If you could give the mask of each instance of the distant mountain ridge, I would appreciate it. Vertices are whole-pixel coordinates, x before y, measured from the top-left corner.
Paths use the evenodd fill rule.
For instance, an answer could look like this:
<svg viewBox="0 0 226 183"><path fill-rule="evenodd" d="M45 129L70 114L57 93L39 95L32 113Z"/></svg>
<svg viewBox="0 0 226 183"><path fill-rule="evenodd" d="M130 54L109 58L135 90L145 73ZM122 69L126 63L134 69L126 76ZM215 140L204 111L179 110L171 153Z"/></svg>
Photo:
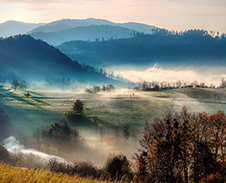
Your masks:
<svg viewBox="0 0 226 183"><path fill-rule="evenodd" d="M73 40L94 41L99 41L112 39L116 39L133 37L135 31L131 30L130 29L117 26L107 25L90 25L88 26L82 26L69 29L51 32L39 32L31 33L30 35L36 39L41 39L47 42L48 44L53 45L59 45L65 42Z"/></svg>
<svg viewBox="0 0 226 183"><path fill-rule="evenodd" d="M98 19L89 18L87 19L64 19L51 22L44 25L42 25L28 32L28 34L31 34L37 32L49 32L65 30L73 28L82 26L97 25L114 25L114 23L110 21L106 20Z"/></svg>
<svg viewBox="0 0 226 183"><path fill-rule="evenodd" d="M40 39L47 42L47 43L55 46L63 43L64 42L76 40L90 41L108 39L113 39L128 38L133 36L135 32L151 33L153 29L160 29L150 25L132 22L124 23L116 23L103 19L86 18L88 19L64 19L44 24L40 23L40 24L25 23L16 21L8 21L4 23L0 24L0 37L7 37L16 35L21 34L28 34L32 36L36 39Z"/></svg>
<svg viewBox="0 0 226 183"><path fill-rule="evenodd" d="M114 23L114 22L103 19L100 19L88 18L86 19L65 19L59 20L42 25L28 32L28 34L31 34L37 32L48 32L59 31L73 28L82 26L99 25L105 25L120 26L125 28L132 29L135 31L143 32L146 33L150 33L149 31L152 29L160 29L157 27L145 24L137 23L133 22L125 23Z"/></svg>
<svg viewBox="0 0 226 183"><path fill-rule="evenodd" d="M15 21L7 21L5 22L0 24L0 37L7 37L16 35L20 34L24 34L33 29L40 26L41 25L43 25L43 23L27 23Z"/></svg>
<svg viewBox="0 0 226 183"><path fill-rule="evenodd" d="M133 37L136 32L151 33L153 29L160 29L156 27L143 24L129 22L131 23L115 23L107 20L90 18L82 20L74 19L65 19L52 22L36 28L28 32L31 36L37 39L41 39L54 46L61 44L64 42L75 40L90 41L108 39L117 39Z"/></svg>

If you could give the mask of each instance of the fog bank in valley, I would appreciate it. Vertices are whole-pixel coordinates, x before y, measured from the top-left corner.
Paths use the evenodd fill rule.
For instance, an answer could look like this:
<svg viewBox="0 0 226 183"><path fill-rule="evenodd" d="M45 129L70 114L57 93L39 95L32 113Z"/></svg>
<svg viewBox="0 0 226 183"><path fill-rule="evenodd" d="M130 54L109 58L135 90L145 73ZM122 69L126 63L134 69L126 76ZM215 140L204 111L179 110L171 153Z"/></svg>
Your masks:
<svg viewBox="0 0 226 183"><path fill-rule="evenodd" d="M211 85L212 84L218 87L221 83L221 79L226 77L225 69L224 67L220 68L212 67L214 68L208 67L199 68L195 67L190 67L184 68L186 67L180 68L181 67L173 68L165 68L157 64L156 64L152 67L151 67L144 69L135 69L135 68L130 70L124 69L119 69L115 72L120 75L124 78L133 82L151 81L168 82L172 83L177 81L179 80L183 82L190 83L195 81L199 82L203 82L207 85Z"/></svg>

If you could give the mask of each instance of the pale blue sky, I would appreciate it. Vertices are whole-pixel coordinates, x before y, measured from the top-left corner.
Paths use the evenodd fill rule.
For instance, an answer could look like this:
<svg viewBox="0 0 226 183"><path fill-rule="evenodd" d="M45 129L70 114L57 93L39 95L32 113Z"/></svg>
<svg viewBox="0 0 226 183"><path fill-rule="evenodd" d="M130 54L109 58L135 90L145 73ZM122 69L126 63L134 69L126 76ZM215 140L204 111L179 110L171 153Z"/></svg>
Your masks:
<svg viewBox="0 0 226 183"><path fill-rule="evenodd" d="M7 20L16 20L26 22L49 22L65 18L78 19L91 18L89 17L105 19L116 22L127 22L131 21L144 23L172 30L176 30L195 29L195 28L218 31L222 32L226 32L226 0L0 0L0 23L1 23Z"/></svg>

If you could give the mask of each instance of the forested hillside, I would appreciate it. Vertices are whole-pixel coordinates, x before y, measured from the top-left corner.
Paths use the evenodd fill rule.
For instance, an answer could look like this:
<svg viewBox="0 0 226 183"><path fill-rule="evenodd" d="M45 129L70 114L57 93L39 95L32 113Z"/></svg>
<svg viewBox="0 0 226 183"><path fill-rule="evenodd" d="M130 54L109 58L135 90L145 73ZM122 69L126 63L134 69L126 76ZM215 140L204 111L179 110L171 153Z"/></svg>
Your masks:
<svg viewBox="0 0 226 183"><path fill-rule="evenodd" d="M73 41L64 43L57 47L64 53L73 59L78 59L84 63L92 63L96 66L115 66L117 65L144 66L152 65L157 62L162 65L168 66L183 65L181 66L204 65L209 66L213 64L225 65L226 51L226 39L224 34L216 36L210 35L206 30L193 30L177 33L173 33L163 29L161 30L157 30L152 34L143 34L141 33L132 38L103 41L88 42L82 41Z"/></svg>

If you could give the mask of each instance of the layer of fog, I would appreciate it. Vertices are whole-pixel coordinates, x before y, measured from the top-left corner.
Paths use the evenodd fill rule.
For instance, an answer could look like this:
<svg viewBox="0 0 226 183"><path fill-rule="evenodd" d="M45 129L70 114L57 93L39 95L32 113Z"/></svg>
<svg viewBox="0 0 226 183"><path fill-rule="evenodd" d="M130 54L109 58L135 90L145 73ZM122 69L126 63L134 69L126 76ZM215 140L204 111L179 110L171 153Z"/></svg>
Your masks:
<svg viewBox="0 0 226 183"><path fill-rule="evenodd" d="M59 162L63 162L62 163L66 162L65 159L64 159L60 157L44 153L34 149L25 148L25 146L21 144L20 144L19 140L18 140L13 136L11 136L7 138L3 141L3 145L9 152L9 153L13 154L22 153L24 155L32 155L40 162L45 164L49 162L50 159L55 159Z"/></svg>
<svg viewBox="0 0 226 183"><path fill-rule="evenodd" d="M221 84L221 80L222 78L226 78L225 68L219 67L221 66L215 67L198 67L200 68L194 67L173 68L164 68L157 64L153 65L155 66L145 69L142 70L139 68L131 70L123 69L118 69L114 72L131 81L136 83L144 81L149 81L168 82L172 83L177 81L179 80L183 82L190 83L195 81L199 82L203 82L207 85L211 85L212 84L218 86Z"/></svg>

